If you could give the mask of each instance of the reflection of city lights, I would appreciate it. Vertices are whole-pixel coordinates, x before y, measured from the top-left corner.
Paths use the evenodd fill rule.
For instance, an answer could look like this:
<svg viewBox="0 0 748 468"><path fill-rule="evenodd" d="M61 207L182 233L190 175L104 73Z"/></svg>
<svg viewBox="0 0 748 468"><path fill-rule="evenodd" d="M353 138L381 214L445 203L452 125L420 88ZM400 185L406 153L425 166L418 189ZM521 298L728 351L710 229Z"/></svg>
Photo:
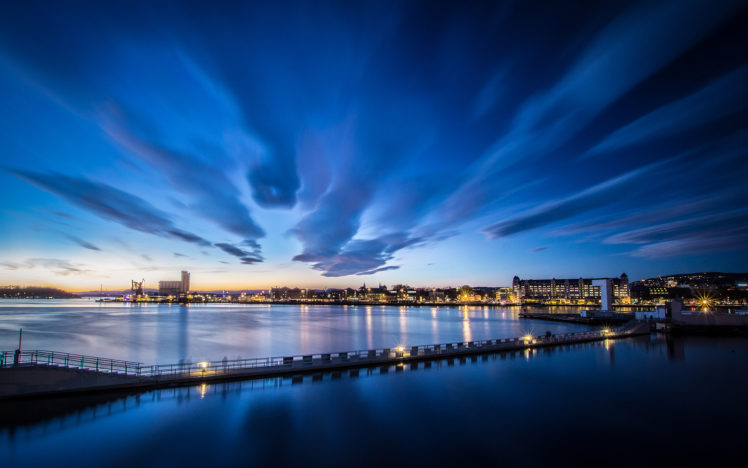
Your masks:
<svg viewBox="0 0 748 468"><path fill-rule="evenodd" d="M472 341L472 335L471 326L469 321L465 320L464 322L463 320L463 340L467 342Z"/></svg>
<svg viewBox="0 0 748 468"><path fill-rule="evenodd" d="M202 383L200 387L200 398L202 399L205 397L207 390L208 387L206 383Z"/></svg>

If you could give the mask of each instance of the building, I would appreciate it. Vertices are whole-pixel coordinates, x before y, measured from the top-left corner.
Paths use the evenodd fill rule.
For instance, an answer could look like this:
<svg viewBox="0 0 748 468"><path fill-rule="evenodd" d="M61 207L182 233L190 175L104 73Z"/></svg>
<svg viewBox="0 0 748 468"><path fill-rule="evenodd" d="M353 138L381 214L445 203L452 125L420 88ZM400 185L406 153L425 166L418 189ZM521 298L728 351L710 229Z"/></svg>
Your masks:
<svg viewBox="0 0 748 468"><path fill-rule="evenodd" d="M521 280L518 276L514 276L512 288L514 297L518 300L553 300L560 299L574 301L582 301L602 298L600 284L593 284L597 279L587 279L583 278L571 279L531 279ZM629 279L624 272L619 278L608 279L612 282L612 294L615 301L620 302L628 302L630 297Z"/></svg>
<svg viewBox="0 0 748 468"><path fill-rule="evenodd" d="M186 271L181 271L181 280L177 281L159 281L159 295L171 295L188 294L190 287L190 273Z"/></svg>

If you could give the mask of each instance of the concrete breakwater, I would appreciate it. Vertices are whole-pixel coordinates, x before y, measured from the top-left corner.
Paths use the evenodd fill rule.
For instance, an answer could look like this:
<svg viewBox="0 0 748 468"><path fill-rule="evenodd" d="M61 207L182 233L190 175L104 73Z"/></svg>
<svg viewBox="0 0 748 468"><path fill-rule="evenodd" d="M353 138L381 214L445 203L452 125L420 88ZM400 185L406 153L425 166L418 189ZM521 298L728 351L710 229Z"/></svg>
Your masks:
<svg viewBox="0 0 748 468"><path fill-rule="evenodd" d="M238 380L320 372L327 370L370 367L457 357L478 354L528 349L620 338L649 333L649 324L636 322L617 328L557 335L525 336L515 338L474 341L352 351L262 358L151 365L135 362L40 350L0 352L0 399L22 398L76 393L146 389L195 384L200 382Z"/></svg>

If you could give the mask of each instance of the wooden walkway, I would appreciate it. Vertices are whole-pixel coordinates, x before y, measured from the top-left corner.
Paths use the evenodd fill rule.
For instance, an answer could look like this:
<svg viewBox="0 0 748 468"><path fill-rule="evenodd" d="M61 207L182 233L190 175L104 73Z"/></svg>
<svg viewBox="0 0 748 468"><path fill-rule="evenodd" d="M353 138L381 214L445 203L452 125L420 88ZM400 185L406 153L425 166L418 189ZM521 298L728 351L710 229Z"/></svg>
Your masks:
<svg viewBox="0 0 748 468"><path fill-rule="evenodd" d="M486 340L329 353L272 357L267 358L230 360L158 365L145 365L141 363L42 350L0 352L0 399L72 393L142 389L187 385L209 381L221 381L262 378L322 372L328 370L372 367L466 356L470 355L565 345L649 334L649 323L634 322L618 328L558 335L536 336L527 335L515 338Z"/></svg>

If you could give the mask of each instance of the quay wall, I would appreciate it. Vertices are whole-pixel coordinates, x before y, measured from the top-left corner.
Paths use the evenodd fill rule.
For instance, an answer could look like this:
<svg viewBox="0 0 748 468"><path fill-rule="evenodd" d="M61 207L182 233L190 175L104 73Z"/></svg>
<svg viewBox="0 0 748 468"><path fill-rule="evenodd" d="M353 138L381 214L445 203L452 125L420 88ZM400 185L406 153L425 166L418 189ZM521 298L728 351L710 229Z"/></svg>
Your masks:
<svg viewBox="0 0 748 468"><path fill-rule="evenodd" d="M15 395L22 395L39 394L53 392L71 392L92 389L121 388L135 384L141 384L140 379L134 376L111 373L105 373L79 369L50 366L33 365L35 366L18 366L0 370L0 398Z"/></svg>

